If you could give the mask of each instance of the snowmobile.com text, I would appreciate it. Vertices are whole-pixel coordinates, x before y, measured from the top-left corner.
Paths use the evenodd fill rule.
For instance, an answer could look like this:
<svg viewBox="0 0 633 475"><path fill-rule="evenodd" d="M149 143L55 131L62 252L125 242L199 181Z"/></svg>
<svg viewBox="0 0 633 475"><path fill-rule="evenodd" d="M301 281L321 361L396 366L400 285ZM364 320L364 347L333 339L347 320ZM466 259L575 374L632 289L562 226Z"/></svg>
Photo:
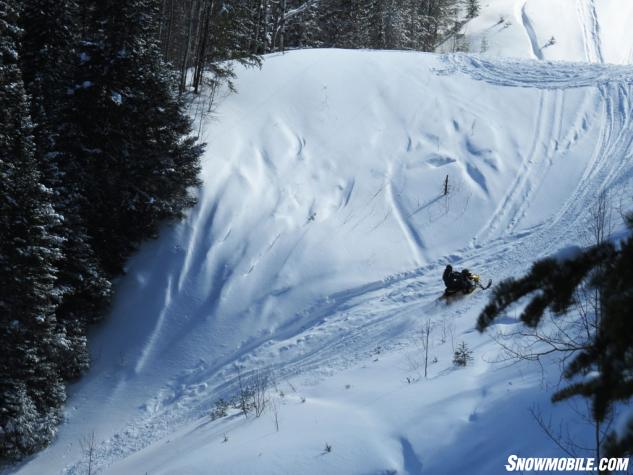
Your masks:
<svg viewBox="0 0 633 475"><path fill-rule="evenodd" d="M614 472L627 472L629 464L629 458L601 458L599 461L594 458L566 458L562 457L550 458L535 458L531 457L527 458L510 455L505 466L506 471L510 472L515 471L540 471L545 472L550 471L593 471L597 469L601 472L605 471Z"/></svg>

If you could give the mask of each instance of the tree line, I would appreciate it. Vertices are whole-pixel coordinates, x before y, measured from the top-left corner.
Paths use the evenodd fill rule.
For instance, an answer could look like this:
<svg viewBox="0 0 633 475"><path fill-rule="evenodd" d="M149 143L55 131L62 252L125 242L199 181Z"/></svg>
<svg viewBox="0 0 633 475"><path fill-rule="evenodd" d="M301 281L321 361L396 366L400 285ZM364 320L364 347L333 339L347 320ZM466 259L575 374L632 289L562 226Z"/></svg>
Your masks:
<svg viewBox="0 0 633 475"><path fill-rule="evenodd" d="M201 147L191 135L184 102L178 99L178 82L162 56L158 4L149 0L0 0L0 257L0 336L2 347L0 362L0 460L17 459L46 445L55 433L65 396L65 383L80 376L89 366L86 328L104 315L112 296L112 279L121 274L126 260L143 240L156 236L160 222L179 217L184 209L195 202L186 189L197 184Z"/></svg>
<svg viewBox="0 0 633 475"><path fill-rule="evenodd" d="M432 52L445 36L457 31L466 19L476 16L479 12L479 0L161 0L161 18L159 31L163 54L179 71L181 93L191 86L198 93L205 71L211 72L210 80L223 80L232 78L231 68L223 61L230 59L257 65L259 55L299 48L344 48L403 49Z"/></svg>

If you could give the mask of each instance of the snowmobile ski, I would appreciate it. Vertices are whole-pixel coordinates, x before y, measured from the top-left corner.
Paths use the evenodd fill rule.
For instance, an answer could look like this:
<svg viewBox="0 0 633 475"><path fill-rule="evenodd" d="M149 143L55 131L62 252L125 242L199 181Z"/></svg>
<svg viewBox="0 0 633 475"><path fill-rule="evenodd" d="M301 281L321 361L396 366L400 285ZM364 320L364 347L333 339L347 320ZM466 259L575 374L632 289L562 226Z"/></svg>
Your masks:
<svg viewBox="0 0 633 475"><path fill-rule="evenodd" d="M490 288L492 284L492 279L490 279L488 283L484 286L480 283L478 281L478 285L481 290L486 290Z"/></svg>

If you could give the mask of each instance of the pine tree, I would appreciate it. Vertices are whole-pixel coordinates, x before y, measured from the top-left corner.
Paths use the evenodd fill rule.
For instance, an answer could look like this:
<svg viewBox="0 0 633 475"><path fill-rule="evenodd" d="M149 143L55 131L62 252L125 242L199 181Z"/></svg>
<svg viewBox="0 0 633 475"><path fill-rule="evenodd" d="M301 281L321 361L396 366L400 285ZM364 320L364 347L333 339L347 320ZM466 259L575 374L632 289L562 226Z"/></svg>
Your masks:
<svg viewBox="0 0 633 475"><path fill-rule="evenodd" d="M467 18L471 19L474 18L479 15L480 11L480 9L479 0L467 0Z"/></svg>
<svg viewBox="0 0 633 475"><path fill-rule="evenodd" d="M21 48L20 63L26 88L31 98L31 115L34 121L35 156L42 173L42 181L52 192L52 202L55 209L63 218L54 231L62 238L63 259L55 263L59 270L55 292L61 298L56 312L60 333L65 335L66 344L60 354L60 368L65 379L75 378L88 367L88 356L86 336L86 326L100 317L110 298L110 285L94 256L81 215L81 208L86 205L85 188L86 178L78 161L67 149L65 138L69 117L67 93L72 84L74 58L79 32L72 28L78 15L78 6L73 0L25 0L22 25L24 33Z"/></svg>
<svg viewBox="0 0 633 475"><path fill-rule="evenodd" d="M633 398L633 338L633 320L630 315L633 304L633 236L616 245L608 241L589 248L572 259L561 261L554 259L545 259L535 263L529 273L520 279L509 279L496 286L490 302L479 316L478 329L482 332L488 327L514 303L524 298L531 298L520 317L523 322L530 327L537 327L547 310L556 315L562 315L571 311L577 302L576 289L585 284L595 289L600 295L602 306L595 334L588 336L586 341L567 365L563 375L571 384L552 395L555 402L578 396L591 400L592 418L601 425L617 403L629 401ZM612 433L606 443L607 455L612 456L623 456L633 454L633 418L631 418L623 434ZM633 215L629 220L629 227L633 232Z"/></svg>
<svg viewBox="0 0 633 475"><path fill-rule="evenodd" d="M384 49L386 46L386 24L387 9L385 0L364 0L361 4L361 9L359 30L367 33L361 45L364 47L374 49Z"/></svg>
<svg viewBox="0 0 633 475"><path fill-rule="evenodd" d="M202 149L190 135L190 122L177 98L176 81L161 57L156 18L157 2L150 0L105 0L94 4L92 36L84 40L80 56L82 60L73 96L76 129L69 135L76 146L73 152L87 172L89 179L86 195L89 205L84 210L84 219L100 263L112 275L121 272L125 260L143 239L156 236L159 224L164 220L181 216L182 210L195 202L186 188L197 184L198 162Z"/></svg>
<svg viewBox="0 0 633 475"><path fill-rule="evenodd" d="M453 360L454 365L458 366L463 367L467 366L467 364L473 361L473 352L468 346L465 342L461 342L455 350Z"/></svg>
<svg viewBox="0 0 633 475"><path fill-rule="evenodd" d="M0 339L3 343L3 353L0 365L0 459L14 458L33 451L49 441L60 418L59 409L65 397L62 381L57 370L57 353L64 342L62 336L58 334L55 313L58 297L54 291L57 271L54 264L61 258L60 239L51 232L58 224L59 218L50 204L50 191L41 183L39 170L34 155L34 144L26 94L18 62L18 45L21 32L18 26L19 13L10 1L0 0L0 112L2 119L0 126L0 180L3 185L0 195Z"/></svg>
<svg viewBox="0 0 633 475"><path fill-rule="evenodd" d="M223 3L214 2L209 10L210 20L209 25L202 30L203 34L198 39L199 44L196 73L193 84L195 94L199 92L203 74L205 70L211 73L210 82L212 86L226 82L231 90L235 90L232 81L234 77L233 64L225 60L229 60L250 66L261 65L260 59L256 52L273 49L272 35L261 36L266 27L256 24L272 17L274 3L268 3L270 12L266 14L259 14L259 8L265 5L258 0L250 4L240 0L231 2ZM273 28L272 24L268 28Z"/></svg>
<svg viewBox="0 0 633 475"><path fill-rule="evenodd" d="M314 2L295 1L288 3L284 27L284 43L285 47L303 48L316 47L323 46L322 35L319 24L319 12L318 3Z"/></svg>

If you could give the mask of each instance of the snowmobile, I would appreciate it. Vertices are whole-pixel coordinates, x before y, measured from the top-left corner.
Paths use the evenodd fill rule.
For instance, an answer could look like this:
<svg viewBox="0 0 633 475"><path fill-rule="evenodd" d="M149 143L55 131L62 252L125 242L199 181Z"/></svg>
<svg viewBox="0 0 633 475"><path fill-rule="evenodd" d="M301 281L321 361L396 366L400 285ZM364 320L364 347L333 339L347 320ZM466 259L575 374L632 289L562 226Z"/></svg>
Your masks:
<svg viewBox="0 0 633 475"><path fill-rule="evenodd" d="M474 274L469 273L469 278L473 285L468 289L452 289L446 288L444 294L439 298L449 301L471 294L477 290L486 290L490 288L492 284L492 279L489 280L486 285L482 285L480 275Z"/></svg>

